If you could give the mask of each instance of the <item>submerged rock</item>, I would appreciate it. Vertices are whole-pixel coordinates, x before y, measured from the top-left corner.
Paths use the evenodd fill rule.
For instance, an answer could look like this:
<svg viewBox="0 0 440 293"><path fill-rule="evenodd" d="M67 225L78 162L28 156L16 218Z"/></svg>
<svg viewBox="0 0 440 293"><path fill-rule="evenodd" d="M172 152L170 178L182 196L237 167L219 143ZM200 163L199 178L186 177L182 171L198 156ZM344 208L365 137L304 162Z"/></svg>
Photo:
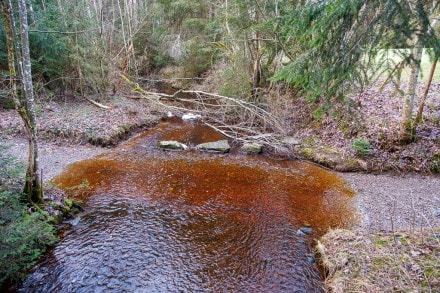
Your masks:
<svg viewBox="0 0 440 293"><path fill-rule="evenodd" d="M219 141L204 143L197 145L196 148L201 151L208 151L213 152L226 153L230 151L230 146L227 140L219 140Z"/></svg>
<svg viewBox="0 0 440 293"><path fill-rule="evenodd" d="M161 141L158 143L158 147L163 149L170 150L186 150L188 147L184 144L177 141Z"/></svg>
<svg viewBox="0 0 440 293"><path fill-rule="evenodd" d="M298 230L300 231L304 233L304 234L308 234L312 233L313 229L310 227L302 227Z"/></svg>
<svg viewBox="0 0 440 293"><path fill-rule="evenodd" d="M261 153L263 145L259 143L244 143L240 149L243 153L250 154L257 154Z"/></svg>

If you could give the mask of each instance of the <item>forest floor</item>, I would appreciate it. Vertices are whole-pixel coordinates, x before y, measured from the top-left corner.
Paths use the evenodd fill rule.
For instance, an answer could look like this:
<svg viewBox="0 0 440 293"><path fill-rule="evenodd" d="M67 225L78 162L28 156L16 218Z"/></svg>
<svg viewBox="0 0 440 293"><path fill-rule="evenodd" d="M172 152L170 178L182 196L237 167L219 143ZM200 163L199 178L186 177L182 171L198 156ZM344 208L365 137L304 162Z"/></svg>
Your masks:
<svg viewBox="0 0 440 293"><path fill-rule="evenodd" d="M400 99L391 97L392 88L387 88L382 92L372 88L352 98L362 110L354 114L356 118L348 122L327 117L318 122L314 121L309 106L298 100L294 100L282 110L291 113L288 123L292 128L289 134L305 142L306 148L293 150L300 154L305 149L313 149L302 153L308 155L308 159L340 171L351 170L339 161L341 153L343 161L353 157L358 163L357 173L339 173L356 192L355 201L361 219L360 224L352 228L356 236L342 234L332 238L331 243L326 243L326 251L334 255L342 254L361 255L356 249L366 249L357 245L362 238L365 243L377 243L378 239L391 243L384 235L396 235L397 231L418 231L427 237L438 235L440 226L440 177L435 172L435 156L440 156L440 83L435 83L426 103L425 120L418 130L418 140L407 146L398 145L395 140L400 112ZM99 101L111 107L109 111L99 108L82 99L67 97L41 98L36 106L40 141L41 164L45 181L59 173L70 163L92 157L105 151L137 133L153 126L165 115L164 110L151 105L147 101L120 94ZM21 121L15 110L0 108L0 144L10 146L7 152L25 162L27 154L27 143ZM438 263L430 270L432 263L427 261L428 269L424 265L427 258L423 258L423 263L410 266L400 275L420 277L420 270L429 271L428 287L440 288ZM368 138L372 146L371 153L364 157L357 156L351 145L352 137ZM427 241L428 248L423 247L412 254L433 257L436 262L439 258L439 238L435 241ZM350 273L359 274L350 265L355 257L348 257L347 261L335 272L345 271L342 278L351 279ZM398 256L403 245L388 245ZM376 276L378 271L369 268ZM421 284L425 278L421 281L411 280ZM371 286L363 288L384 288ZM374 267L378 269L385 269L381 266ZM414 273L414 267L419 271ZM402 277L403 282L409 283Z"/></svg>

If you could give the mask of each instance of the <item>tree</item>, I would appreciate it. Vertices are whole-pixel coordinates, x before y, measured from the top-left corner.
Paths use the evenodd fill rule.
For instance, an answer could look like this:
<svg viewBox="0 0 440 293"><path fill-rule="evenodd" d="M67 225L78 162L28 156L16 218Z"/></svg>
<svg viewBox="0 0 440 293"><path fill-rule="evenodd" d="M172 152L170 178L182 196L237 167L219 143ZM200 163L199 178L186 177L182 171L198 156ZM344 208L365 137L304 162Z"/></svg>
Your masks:
<svg viewBox="0 0 440 293"><path fill-rule="evenodd" d="M282 34L294 40L294 45L297 50L293 61L276 75L274 79L287 81L312 101L325 99L327 108L336 101L341 101L357 85L362 86L369 83L373 76L376 57L382 50L397 48L410 50L402 51L403 60L411 69L407 92L405 94L399 138L400 142L407 142L411 139L413 106L420 67L420 60L423 48L431 48L437 57L440 52L439 34L433 27L433 18L439 14L439 1L409 0L375 0L371 1L363 0L336 0L334 1L311 1L302 9L292 11L285 17L278 21Z"/></svg>
<svg viewBox="0 0 440 293"><path fill-rule="evenodd" d="M15 4L17 5L19 18L19 29L16 25L13 7L11 0L1 0L0 4L2 12L2 16L7 38L8 64L11 90L11 94L17 110L23 120L28 140L29 146L28 166L26 172L26 179L23 191L29 203L37 204L42 202L42 186L39 174L39 163L36 124L36 118L34 104L34 96L32 78L30 53L29 51L28 22L27 9L25 0L17 0ZM20 82L20 93L18 93L16 83L18 79ZM18 66L18 74L16 69Z"/></svg>
<svg viewBox="0 0 440 293"><path fill-rule="evenodd" d="M417 117L413 121L413 114L414 102L420 69L423 47L430 45L437 49L435 52L434 64L436 64L439 54L440 41L435 31L438 20L434 15L438 14L439 1L434 1L426 6L420 1L418 1L412 5L408 2L408 9L413 15L416 28L413 36L414 38L414 46L411 55L411 69L408 84L408 89L404 99L402 115L399 133L399 140L402 142L409 142L414 139L416 128L420 121L423 109L423 105L424 101L422 101ZM433 66L433 70L435 70L435 66ZM431 77L432 78L433 72L432 70ZM429 90L429 86L427 86L427 90ZM427 82L430 86L430 81Z"/></svg>

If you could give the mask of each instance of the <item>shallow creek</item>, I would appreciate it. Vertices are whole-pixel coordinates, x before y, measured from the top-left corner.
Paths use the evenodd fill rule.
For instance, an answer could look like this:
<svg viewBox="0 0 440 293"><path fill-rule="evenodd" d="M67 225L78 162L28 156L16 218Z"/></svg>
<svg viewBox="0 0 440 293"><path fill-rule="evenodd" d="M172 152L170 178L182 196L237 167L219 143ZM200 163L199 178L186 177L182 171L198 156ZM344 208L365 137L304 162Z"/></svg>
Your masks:
<svg viewBox="0 0 440 293"><path fill-rule="evenodd" d="M330 227L351 225L355 220L352 210L352 192L336 174L306 163L271 159L262 155L250 156L239 154L234 148L230 154L201 153L195 150L176 152L159 150L156 146L159 140L177 140L190 146L225 138L206 126L195 122L183 122L176 118L163 121L154 129L136 137L105 154L92 159L73 164L54 180L64 188L77 186L87 179L90 186L82 196L84 210L64 234L62 239L33 270L19 292L322 292L322 278L311 256L310 244ZM307 235L297 232L303 226L312 226L312 233Z"/></svg>

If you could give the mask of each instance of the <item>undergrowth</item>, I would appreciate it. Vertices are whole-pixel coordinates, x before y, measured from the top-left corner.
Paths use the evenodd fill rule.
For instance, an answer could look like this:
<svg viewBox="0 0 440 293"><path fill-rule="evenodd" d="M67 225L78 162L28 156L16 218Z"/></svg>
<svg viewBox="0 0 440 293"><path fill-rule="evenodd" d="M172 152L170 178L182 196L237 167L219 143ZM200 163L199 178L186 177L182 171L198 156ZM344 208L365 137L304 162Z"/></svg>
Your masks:
<svg viewBox="0 0 440 293"><path fill-rule="evenodd" d="M24 173L24 165L20 163L14 158L6 155L5 151L6 147L0 144L0 288L6 279L17 280L22 279L25 275L26 271L32 267L48 246L54 244L57 240L55 233L55 227L50 223L52 219L46 212L36 211L25 203L23 197L15 190L18 188L9 188L12 186L21 186L23 181Z"/></svg>
<svg viewBox="0 0 440 293"><path fill-rule="evenodd" d="M25 276L25 272L32 267L45 250L47 246L54 244L57 240L54 226L49 223L50 218L43 212L30 212L28 206L21 202L21 196L7 192L0 192L0 285L7 279L19 280Z"/></svg>

